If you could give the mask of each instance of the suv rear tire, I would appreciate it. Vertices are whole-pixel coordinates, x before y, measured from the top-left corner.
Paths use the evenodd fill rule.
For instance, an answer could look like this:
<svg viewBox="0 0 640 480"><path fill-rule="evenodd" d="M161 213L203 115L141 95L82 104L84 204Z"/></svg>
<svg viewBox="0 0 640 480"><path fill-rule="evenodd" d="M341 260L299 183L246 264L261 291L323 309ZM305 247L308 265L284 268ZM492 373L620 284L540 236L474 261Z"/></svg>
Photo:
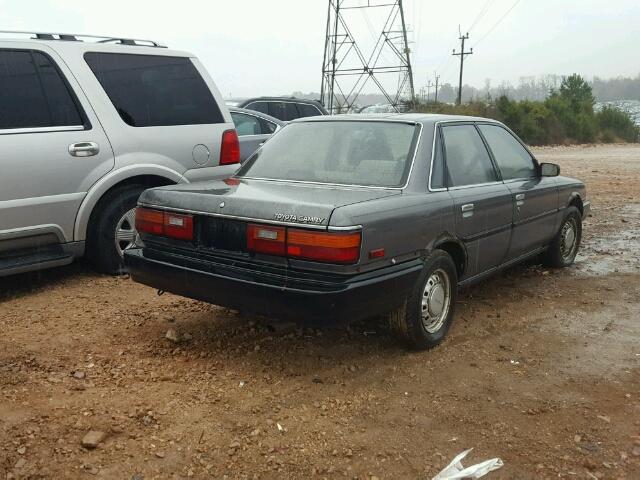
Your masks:
<svg viewBox="0 0 640 480"><path fill-rule="evenodd" d="M132 221L124 218L126 214L136 207L139 196L147 187L137 184L117 187L102 198L92 213L87 248L87 257L98 272L112 275L126 273L121 251L116 244L116 233L121 224L121 220L126 220L126 225L135 232L135 225L131 225Z"/></svg>
<svg viewBox="0 0 640 480"><path fill-rule="evenodd" d="M425 259L423 269L413 291L401 307L389 314L389 324L393 333L412 348L418 350L423 350L433 348L443 340L452 323L457 295L457 273L455 265L451 257L445 252L441 250L436 250Z"/></svg>

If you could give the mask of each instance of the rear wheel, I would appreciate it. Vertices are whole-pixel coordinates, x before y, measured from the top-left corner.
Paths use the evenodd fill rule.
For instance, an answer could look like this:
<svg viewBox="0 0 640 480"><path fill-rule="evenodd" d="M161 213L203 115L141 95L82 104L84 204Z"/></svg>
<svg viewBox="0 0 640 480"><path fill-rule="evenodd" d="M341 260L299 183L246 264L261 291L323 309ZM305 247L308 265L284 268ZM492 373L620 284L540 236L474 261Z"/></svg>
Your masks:
<svg viewBox="0 0 640 480"><path fill-rule="evenodd" d="M137 184L119 187L108 193L97 205L92 217L89 234L87 250L88 258L99 272L109 274L119 274L125 272L123 258L124 250L136 244L137 234L135 227L135 208L139 197L146 187Z"/></svg>
<svg viewBox="0 0 640 480"><path fill-rule="evenodd" d="M389 315L390 327L395 334L412 348L422 350L431 348L439 344L444 338L453 320L457 291L457 272L453 261L447 253L436 249L425 261L424 267L413 291L404 304Z"/></svg>
<svg viewBox="0 0 640 480"><path fill-rule="evenodd" d="M573 263L580 247L582 230L582 218L579 211L576 207L570 206L558 232L550 244L546 253L545 264L555 268L567 267Z"/></svg>

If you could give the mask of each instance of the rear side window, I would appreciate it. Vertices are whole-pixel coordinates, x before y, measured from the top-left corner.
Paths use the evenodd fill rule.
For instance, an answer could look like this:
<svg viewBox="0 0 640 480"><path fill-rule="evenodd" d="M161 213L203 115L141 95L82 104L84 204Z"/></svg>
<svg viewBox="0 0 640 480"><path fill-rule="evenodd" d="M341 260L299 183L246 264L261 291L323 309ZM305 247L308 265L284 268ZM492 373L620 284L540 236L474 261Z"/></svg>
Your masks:
<svg viewBox="0 0 640 480"><path fill-rule="evenodd" d="M300 117L303 118L301 117L317 116L322 114L319 110L318 108L313 105L307 104L297 104L298 109Z"/></svg>
<svg viewBox="0 0 640 480"><path fill-rule="evenodd" d="M52 60L47 56L37 51L21 50L0 50L0 129L78 126L84 125L83 118L66 82Z"/></svg>
<svg viewBox="0 0 640 480"><path fill-rule="evenodd" d="M506 130L498 126L492 125L479 125L480 130L484 136L492 152L504 180L530 178L536 176L536 169L532 157L524 147Z"/></svg>
<svg viewBox="0 0 640 480"><path fill-rule="evenodd" d="M242 113L231 112L231 115L234 122L237 133L239 136L254 135L260 135L262 132L262 127L258 118L251 115L242 114Z"/></svg>
<svg viewBox="0 0 640 480"><path fill-rule="evenodd" d="M90 52L85 54L85 60L95 75L122 119L128 125L137 127L224 123L224 119L218 106L208 87L189 58L146 55Z"/></svg>
<svg viewBox="0 0 640 480"><path fill-rule="evenodd" d="M449 186L453 187L479 184L497 181L495 169L484 144L476 128L472 125L443 126L442 132Z"/></svg>

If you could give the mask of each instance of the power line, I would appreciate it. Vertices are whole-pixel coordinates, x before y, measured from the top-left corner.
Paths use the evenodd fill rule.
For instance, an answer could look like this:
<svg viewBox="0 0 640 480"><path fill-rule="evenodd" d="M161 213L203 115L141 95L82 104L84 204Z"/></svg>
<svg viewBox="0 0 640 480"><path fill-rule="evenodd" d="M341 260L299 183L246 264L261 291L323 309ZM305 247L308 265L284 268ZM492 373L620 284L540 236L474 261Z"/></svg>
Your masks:
<svg viewBox="0 0 640 480"><path fill-rule="evenodd" d="M495 0L487 0L487 1L481 10L476 17L476 18L468 29L468 31L472 31L473 29L477 24L484 16L487 13L490 6Z"/></svg>
<svg viewBox="0 0 640 480"><path fill-rule="evenodd" d="M474 44L474 47L478 45L481 42L495 30L506 18L520 2L522 0L516 0L514 3L496 23Z"/></svg>

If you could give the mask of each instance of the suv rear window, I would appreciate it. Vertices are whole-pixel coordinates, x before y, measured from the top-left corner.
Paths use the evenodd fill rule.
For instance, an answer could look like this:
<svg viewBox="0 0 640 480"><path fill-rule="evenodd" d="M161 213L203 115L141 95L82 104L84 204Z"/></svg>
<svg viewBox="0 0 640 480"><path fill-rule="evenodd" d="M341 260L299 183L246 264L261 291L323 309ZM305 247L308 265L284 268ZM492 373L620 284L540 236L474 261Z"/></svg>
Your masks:
<svg viewBox="0 0 640 480"><path fill-rule="evenodd" d="M189 58L147 55L91 52L85 54L85 60L104 89L123 121L132 126L137 127L224 123L224 119L218 106L208 87Z"/></svg>
<svg viewBox="0 0 640 480"><path fill-rule="evenodd" d="M257 151L237 173L240 177L371 186L398 187L406 182L412 162L415 145L419 130L415 125L397 122L345 121L292 122L276 134Z"/></svg>

